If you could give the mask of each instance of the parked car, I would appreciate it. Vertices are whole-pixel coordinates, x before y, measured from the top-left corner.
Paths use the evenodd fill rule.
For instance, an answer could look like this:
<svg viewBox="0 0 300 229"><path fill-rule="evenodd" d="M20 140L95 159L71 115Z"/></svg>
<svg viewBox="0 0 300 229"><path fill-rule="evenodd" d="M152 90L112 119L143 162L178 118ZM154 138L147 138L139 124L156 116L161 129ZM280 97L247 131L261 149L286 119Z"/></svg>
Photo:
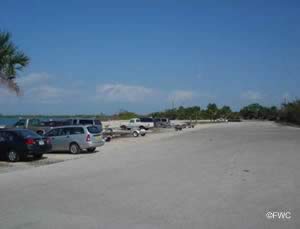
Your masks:
<svg viewBox="0 0 300 229"><path fill-rule="evenodd" d="M102 126L102 122L100 120L96 119L80 118L76 118L74 119L70 119L66 120L68 126L69 125L93 125L98 127L101 132L103 128Z"/></svg>
<svg viewBox="0 0 300 229"><path fill-rule="evenodd" d="M160 128L164 128L171 127L170 120L167 118L158 118L154 119L154 126Z"/></svg>
<svg viewBox="0 0 300 229"><path fill-rule="evenodd" d="M130 119L128 123L120 125L121 129L128 130L136 128L137 129L142 129L147 130L154 127L154 120L151 118L132 118L134 119Z"/></svg>
<svg viewBox="0 0 300 229"><path fill-rule="evenodd" d="M105 128L103 132L102 131L105 140L106 142L110 142L112 138L116 137L125 136L130 136L137 137L142 136L142 137L146 136L146 131L143 129L133 129L129 130L125 129L119 129Z"/></svg>
<svg viewBox="0 0 300 229"><path fill-rule="evenodd" d="M20 119L11 127L16 128L25 129L29 129L41 135L42 135L50 129L48 126L43 125L41 121L39 119L35 118L23 118L25 119Z"/></svg>
<svg viewBox="0 0 300 229"><path fill-rule="evenodd" d="M26 157L30 155L36 158L41 158L45 152L46 153L51 150L51 141L47 137L43 137L39 135L33 131L25 129L0 129L0 155L5 159L11 162L15 162Z"/></svg>
<svg viewBox="0 0 300 229"><path fill-rule="evenodd" d="M178 124L174 126L175 130L178 131L182 131L183 127L182 125Z"/></svg>
<svg viewBox="0 0 300 229"><path fill-rule="evenodd" d="M83 150L87 150L89 152L94 152L97 147L104 145L104 142L101 131L97 126L89 125L79 125L77 126L71 126L55 127L45 134L45 136L50 138L52 143L52 151L68 151L73 154L79 153Z"/></svg>

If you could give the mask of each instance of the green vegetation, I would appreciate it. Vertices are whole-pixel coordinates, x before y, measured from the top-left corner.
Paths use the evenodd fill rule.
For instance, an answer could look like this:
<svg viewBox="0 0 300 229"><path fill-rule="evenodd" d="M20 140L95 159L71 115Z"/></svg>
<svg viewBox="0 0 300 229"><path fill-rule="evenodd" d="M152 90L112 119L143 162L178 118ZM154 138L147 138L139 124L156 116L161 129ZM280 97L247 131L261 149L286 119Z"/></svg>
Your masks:
<svg viewBox="0 0 300 229"><path fill-rule="evenodd" d="M188 107L186 108L181 106L180 108L171 109L161 112L156 112L149 115L155 118L165 117L171 119L187 120L190 119L194 120L207 119L214 120L222 118L230 120L237 120L241 118L251 120L265 120L287 122L289 123L300 124L300 100L295 101L282 104L281 109L274 106L269 107L263 106L257 103L248 105L240 110L240 112L233 112L229 106L225 106L218 108L216 104L208 104L207 109L202 109L198 106Z"/></svg>
<svg viewBox="0 0 300 229"><path fill-rule="evenodd" d="M222 108L218 108L216 104L208 104L207 108L206 109L202 109L198 106L188 107L187 108L180 106L182 107L167 110L162 112L156 112L149 115L155 118L165 117L171 119L187 120L189 119L194 120L207 119L214 120L222 118L227 119L238 119L240 114L236 112L232 112L231 108L228 106L223 106Z"/></svg>
<svg viewBox="0 0 300 229"><path fill-rule="evenodd" d="M121 111L117 114L113 115L110 119L115 120L126 120L138 117L140 116L135 113L126 111Z"/></svg>
<svg viewBox="0 0 300 229"><path fill-rule="evenodd" d="M0 32L0 85L3 85L9 89L19 94L20 91L19 87L15 81L16 75L17 77L17 72L20 71L29 64L29 57L25 55L22 51L19 50L11 40L11 36L10 33L4 32Z"/></svg>
<svg viewBox="0 0 300 229"><path fill-rule="evenodd" d="M255 103L256 104L251 104L241 109L240 114L244 119L250 119L269 120L277 120L278 118L278 111L277 107L274 106L270 107L265 107L259 104Z"/></svg>
<svg viewBox="0 0 300 229"><path fill-rule="evenodd" d="M300 125L300 100L295 100L297 101L285 103L283 104L281 109L279 113L279 117L281 121L289 122L290 123L294 123Z"/></svg>
<svg viewBox="0 0 300 229"><path fill-rule="evenodd" d="M259 104L252 104L241 109L240 114L242 118L247 119L269 120L274 120L284 122L292 123L296 124L300 124L300 100L296 100L292 102L283 103L280 109L274 106L270 107L266 107L262 106Z"/></svg>

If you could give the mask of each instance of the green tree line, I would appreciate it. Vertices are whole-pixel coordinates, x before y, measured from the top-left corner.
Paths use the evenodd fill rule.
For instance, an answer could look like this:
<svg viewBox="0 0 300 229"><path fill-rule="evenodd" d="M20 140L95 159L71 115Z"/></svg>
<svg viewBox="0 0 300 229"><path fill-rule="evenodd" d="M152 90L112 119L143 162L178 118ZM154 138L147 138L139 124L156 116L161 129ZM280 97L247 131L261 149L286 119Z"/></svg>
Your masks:
<svg viewBox="0 0 300 229"><path fill-rule="evenodd" d="M194 120L207 119L214 120L222 118L227 119L239 119L239 113L237 112L233 112L231 108L228 106L224 106L220 108L215 104L211 103L207 105L207 107L203 109L199 106L185 107L181 106L177 108L171 109L166 110L162 112L158 112L152 113L149 115L155 118L161 118L163 117L171 119L186 120L190 119Z"/></svg>
<svg viewBox="0 0 300 229"><path fill-rule="evenodd" d="M186 107L181 107L170 109L160 112L155 112L148 115L155 118L159 118L163 117L171 119L186 120L190 119L195 120L206 119L215 120L221 118L231 120L245 119L250 120L265 120L287 122L291 123L300 124L300 100L295 100L295 101L283 103L279 108L275 106L268 107L261 105L257 103L251 104L242 108L239 112L235 112L228 106L224 106L219 108L216 104L212 103L207 105L207 107L203 109L198 106Z"/></svg>
<svg viewBox="0 0 300 229"><path fill-rule="evenodd" d="M300 100L294 100L296 101L287 102L283 103L280 108L278 108L274 106L270 107L266 107L256 103L255 104L251 104L245 107L240 110L240 116L245 119L250 119L269 120L278 121L291 123L300 124Z"/></svg>

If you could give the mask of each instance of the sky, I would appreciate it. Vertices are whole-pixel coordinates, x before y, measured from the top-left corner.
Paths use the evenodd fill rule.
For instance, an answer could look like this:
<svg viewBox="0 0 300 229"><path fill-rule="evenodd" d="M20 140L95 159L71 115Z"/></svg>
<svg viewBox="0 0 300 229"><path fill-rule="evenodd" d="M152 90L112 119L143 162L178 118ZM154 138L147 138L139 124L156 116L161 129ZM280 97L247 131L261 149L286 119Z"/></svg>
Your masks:
<svg viewBox="0 0 300 229"><path fill-rule="evenodd" d="M53 0L49 1L29 0L24 1L14 0L1 0L0 17L0 30L10 32L16 45L31 58L31 63L23 72L18 73L18 82L22 89L22 95L18 97L5 89L0 87L0 114L91 114L102 113L111 114L124 110L145 113L167 109L173 106L188 106L197 105L204 108L209 103L215 103L219 106L228 105L236 110L251 103L259 103L265 105L279 105L285 100L293 100L300 97L299 61L300 57L300 1L285 0L255 1L229 0L225 1L161 0L116 1L84 0Z"/></svg>

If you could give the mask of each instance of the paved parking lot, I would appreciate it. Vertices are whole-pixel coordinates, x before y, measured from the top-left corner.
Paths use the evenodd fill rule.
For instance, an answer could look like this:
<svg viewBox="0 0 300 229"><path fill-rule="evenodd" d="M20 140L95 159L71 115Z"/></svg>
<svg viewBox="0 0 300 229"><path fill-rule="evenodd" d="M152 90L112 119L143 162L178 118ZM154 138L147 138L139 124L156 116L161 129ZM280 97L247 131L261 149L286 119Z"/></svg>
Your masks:
<svg viewBox="0 0 300 229"><path fill-rule="evenodd" d="M85 151L83 151L83 152L77 155L71 154L67 152L55 152L44 154L43 158L39 160L37 160L33 158L29 158L24 161L22 161L15 163L11 163L1 160L0 161L0 174L10 172L27 169L42 166L58 163L70 160L75 160L80 158L87 157L91 156L94 153L89 153ZM107 145L108 144L123 144L126 142L131 141L130 138L134 138L131 136L126 136L122 137L118 137L113 139L110 143L106 143L106 147ZM148 131L148 133L147 137L151 134L158 134L174 132L174 128L167 128L163 129L156 129L152 131ZM100 153L103 148L101 147L97 149L95 153Z"/></svg>
<svg viewBox="0 0 300 229"><path fill-rule="evenodd" d="M121 139L100 149L99 153L89 155L82 158L44 166L0 174L0 228L11 229L23 228L27 229L53 228L116 229L149 228L210 228L214 229L255 228L300 228L299 212L300 200L299 196L300 172L300 128L281 126L268 122L245 122L228 124L206 125L184 131L149 135L144 138ZM287 212L291 212L291 219L266 218L266 212Z"/></svg>
<svg viewBox="0 0 300 229"><path fill-rule="evenodd" d="M61 152L63 153L49 153L44 155L42 159L38 160L31 158L29 158L23 161L15 163L11 163L3 161L0 161L0 173L4 173L27 169L57 163L69 160L74 160L80 158L85 157L89 155L88 153L84 153L76 155L73 155L66 152Z"/></svg>

